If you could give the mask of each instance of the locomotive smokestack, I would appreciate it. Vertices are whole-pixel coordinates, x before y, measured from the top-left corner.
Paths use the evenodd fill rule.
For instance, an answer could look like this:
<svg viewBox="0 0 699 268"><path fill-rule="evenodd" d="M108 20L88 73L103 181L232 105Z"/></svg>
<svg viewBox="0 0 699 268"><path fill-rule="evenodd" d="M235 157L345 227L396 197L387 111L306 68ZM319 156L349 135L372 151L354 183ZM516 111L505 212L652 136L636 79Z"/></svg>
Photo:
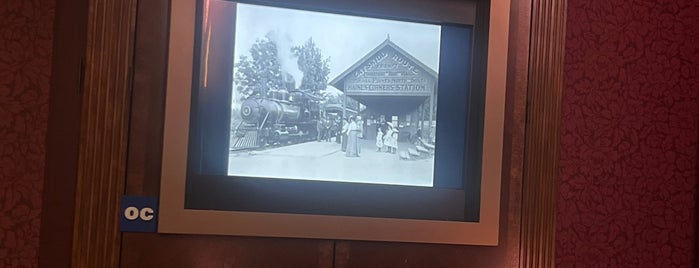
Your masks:
<svg viewBox="0 0 699 268"><path fill-rule="evenodd" d="M282 72L282 81L283 85L286 89L290 91L295 89L295 81L294 76L286 72Z"/></svg>

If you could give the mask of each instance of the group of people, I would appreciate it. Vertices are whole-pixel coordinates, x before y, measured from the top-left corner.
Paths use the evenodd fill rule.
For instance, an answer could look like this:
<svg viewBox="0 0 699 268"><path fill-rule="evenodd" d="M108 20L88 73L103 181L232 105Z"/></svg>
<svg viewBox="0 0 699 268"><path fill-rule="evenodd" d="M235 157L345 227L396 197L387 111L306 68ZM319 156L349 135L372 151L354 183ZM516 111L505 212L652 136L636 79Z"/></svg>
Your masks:
<svg viewBox="0 0 699 268"><path fill-rule="evenodd" d="M341 143L341 147L346 157L359 157L361 152L361 147L359 139L362 137L362 127L361 118L352 115L348 120L343 120L341 129L338 133L336 140ZM396 125L391 122L381 122L377 128L376 142L377 152L382 152L386 148L385 152L394 154L397 152L398 142L398 135L399 131Z"/></svg>
<svg viewBox="0 0 699 268"><path fill-rule="evenodd" d="M330 118L324 118L317 121L317 141L323 141L330 142L332 137L335 137L339 131L339 123L340 125L339 119L335 120L335 121Z"/></svg>
<svg viewBox="0 0 699 268"><path fill-rule="evenodd" d="M386 152L395 154L397 152L398 132L399 132L396 126L390 122L384 122L377 128L376 144L377 148L377 152L382 152L384 145L387 149Z"/></svg>

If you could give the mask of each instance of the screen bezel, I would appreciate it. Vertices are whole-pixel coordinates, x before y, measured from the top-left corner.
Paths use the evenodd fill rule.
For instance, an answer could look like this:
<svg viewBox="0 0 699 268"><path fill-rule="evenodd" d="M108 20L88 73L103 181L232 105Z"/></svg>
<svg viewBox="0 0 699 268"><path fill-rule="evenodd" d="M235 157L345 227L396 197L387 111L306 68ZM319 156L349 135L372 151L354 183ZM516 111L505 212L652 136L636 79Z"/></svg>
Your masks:
<svg viewBox="0 0 699 268"><path fill-rule="evenodd" d="M211 211L184 209L184 198L186 175L187 142L191 88L194 44L195 0L173 2L171 12L170 53L163 160L163 171L161 191L160 232L173 233L192 233L326 238L400 241L461 244L496 245L498 224L504 116L504 100L507 48L507 36L509 1L492 1L491 6L487 81L483 132L488 133L483 138L482 162L478 222L455 222L426 220L277 213L228 211Z"/></svg>

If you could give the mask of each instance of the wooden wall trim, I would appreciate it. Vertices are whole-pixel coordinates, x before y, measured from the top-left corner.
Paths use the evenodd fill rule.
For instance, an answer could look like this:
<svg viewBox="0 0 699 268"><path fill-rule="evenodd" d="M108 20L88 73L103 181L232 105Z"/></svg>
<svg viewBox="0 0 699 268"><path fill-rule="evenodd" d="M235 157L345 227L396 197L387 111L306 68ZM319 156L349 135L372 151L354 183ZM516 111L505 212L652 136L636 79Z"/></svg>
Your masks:
<svg viewBox="0 0 699 268"><path fill-rule="evenodd" d="M501 208L506 211L508 220L507 237L507 260L502 267L518 267L520 262L520 245L522 186L522 181L524 161L524 151L526 106L528 80L530 30L531 0L519 0L511 2L508 57L507 92L505 117L505 126L503 164L503 182L508 181L510 186L503 189L503 192L508 191L509 200L506 207ZM509 180L504 179L509 177Z"/></svg>
<svg viewBox="0 0 699 268"><path fill-rule="evenodd" d="M555 231L556 201L560 134L559 136L560 122L565 36L566 10L566 0L532 0L528 92L528 110L526 128L524 170L523 180L522 221L520 248L520 267L553 267L555 263Z"/></svg>
<svg viewBox="0 0 699 268"><path fill-rule="evenodd" d="M130 99L130 73L132 60L133 34L135 30L136 0L113 1L109 0L90 0L88 11L87 46L86 46L82 112L80 136L81 143L79 149L72 256L72 267L118 267L121 237L118 227L120 198L124 191Z"/></svg>

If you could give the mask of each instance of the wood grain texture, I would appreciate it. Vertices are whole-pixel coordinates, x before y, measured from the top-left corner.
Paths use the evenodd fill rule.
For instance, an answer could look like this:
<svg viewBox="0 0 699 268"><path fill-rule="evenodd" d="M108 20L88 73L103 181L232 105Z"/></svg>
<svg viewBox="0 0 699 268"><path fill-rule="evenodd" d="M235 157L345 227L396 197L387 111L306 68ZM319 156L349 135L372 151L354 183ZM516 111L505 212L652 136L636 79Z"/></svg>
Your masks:
<svg viewBox="0 0 699 268"><path fill-rule="evenodd" d="M505 110L505 131L503 145L503 192L509 191L507 206L502 208L507 212L507 233L502 235L507 235L507 255L504 267L517 267L520 262L520 232L521 226L523 174L526 107L526 101L528 81L529 64L530 22L531 18L531 0L512 1L510 17L507 87Z"/></svg>
<svg viewBox="0 0 699 268"><path fill-rule="evenodd" d="M130 79L135 11L135 1L90 0L88 9L87 38L81 130L81 144L79 149L72 259L72 267L117 267L119 262L120 234L118 227L120 197L123 193L126 164L127 138L130 96Z"/></svg>
<svg viewBox="0 0 699 268"><path fill-rule="evenodd" d="M528 109L526 131L523 188L521 241L520 246L520 267L553 267L555 258L555 207L558 170L559 138L563 70L566 12L566 0L533 0L531 16L531 37L528 88Z"/></svg>
<svg viewBox="0 0 699 268"><path fill-rule="evenodd" d="M138 1L135 38L134 42L133 83L129 138L128 164L126 184L126 194L133 195L158 196L160 187L162 144L167 69L168 43L169 0L150 0L148 1Z"/></svg>

